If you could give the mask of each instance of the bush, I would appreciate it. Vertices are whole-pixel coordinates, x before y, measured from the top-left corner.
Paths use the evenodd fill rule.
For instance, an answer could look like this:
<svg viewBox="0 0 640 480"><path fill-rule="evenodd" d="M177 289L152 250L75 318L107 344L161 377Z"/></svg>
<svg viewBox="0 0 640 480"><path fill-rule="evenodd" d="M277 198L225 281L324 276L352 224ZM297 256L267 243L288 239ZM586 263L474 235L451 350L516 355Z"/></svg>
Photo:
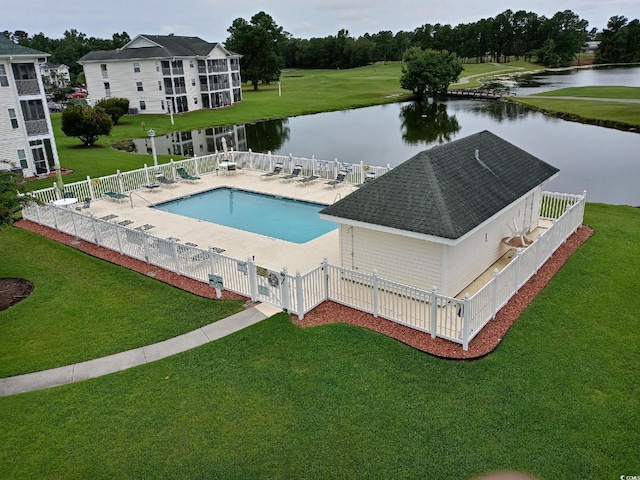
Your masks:
<svg viewBox="0 0 640 480"><path fill-rule="evenodd" d="M61 128L65 135L79 138L83 142L85 146L90 147L98 140L99 136L109 134L113 124L111 118L103 109L98 106L94 107L78 105L73 105L68 107L62 112L61 121Z"/></svg>
<svg viewBox="0 0 640 480"><path fill-rule="evenodd" d="M128 113L129 107L129 100L126 98L115 97L113 98L106 98L98 100L94 105L103 109L110 117L113 123L113 124L117 124L119 119L124 115Z"/></svg>

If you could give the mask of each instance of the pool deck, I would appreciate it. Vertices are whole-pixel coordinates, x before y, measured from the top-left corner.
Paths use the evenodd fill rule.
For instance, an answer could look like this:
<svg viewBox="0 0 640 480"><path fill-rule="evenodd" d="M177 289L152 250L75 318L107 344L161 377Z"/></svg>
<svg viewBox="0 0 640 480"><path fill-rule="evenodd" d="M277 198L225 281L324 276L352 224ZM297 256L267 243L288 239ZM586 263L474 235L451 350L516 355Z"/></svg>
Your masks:
<svg viewBox="0 0 640 480"><path fill-rule="evenodd" d="M148 207L154 204L222 187L227 187L292 198L330 205L338 198L343 198L357 188L351 185L332 187L325 185L326 179L320 179L306 186L293 182L283 183L279 179L263 180L263 172L243 171L232 175L204 175L198 183L179 182L174 186L164 186L151 190L141 190L131 193L129 199L119 202L108 199L100 199L91 203L91 211L97 218L113 214L118 216L112 222L133 221L127 227L134 228L147 224L155 226L147 232L159 238L176 237L181 243L192 242L201 248L214 247L225 249L225 255L240 259L253 258L258 265L276 270L286 267L291 274L297 271L304 273L316 267L327 257L331 263L340 264L338 235L338 229L303 244L298 244L165 212Z"/></svg>

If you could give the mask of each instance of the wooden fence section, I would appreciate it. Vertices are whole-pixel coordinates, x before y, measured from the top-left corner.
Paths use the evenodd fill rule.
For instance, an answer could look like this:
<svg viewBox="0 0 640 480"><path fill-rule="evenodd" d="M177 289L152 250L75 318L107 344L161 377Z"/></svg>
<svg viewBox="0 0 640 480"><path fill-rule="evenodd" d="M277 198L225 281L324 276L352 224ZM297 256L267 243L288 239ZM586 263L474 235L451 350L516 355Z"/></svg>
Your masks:
<svg viewBox="0 0 640 480"><path fill-rule="evenodd" d="M380 278L376 272L367 273L329 264L326 260L311 272L290 274L287 270L273 271L255 264L251 258L243 260L225 256L211 249L206 250L169 240L80 213L72 209L54 206L49 202L61 193L52 188L33 193L42 203L32 202L22 210L24 218L120 253L209 284L214 288L223 288L259 301L276 305L303 318L305 314L324 301L331 300L460 344L467 350L469 343L508 301L549 258L558 247L582 225L586 195L573 195L544 192L540 216L552 223L527 249L518 249L515 258L472 297L468 295L461 299L440 295L435 288L428 291ZM149 168L70 184L71 190L79 198L85 194L93 198L107 191L134 191L140 183L148 182ZM300 164L311 172L325 172L328 178L333 177L335 168L346 168L337 162L327 162L323 171L322 163L314 160L260 154L234 152L229 154L244 168L269 171L279 162L288 169ZM167 177L171 177L178 165L195 174L215 172L221 158L215 155L166 164L161 167ZM369 170L355 164L351 170L351 181L359 182Z"/></svg>

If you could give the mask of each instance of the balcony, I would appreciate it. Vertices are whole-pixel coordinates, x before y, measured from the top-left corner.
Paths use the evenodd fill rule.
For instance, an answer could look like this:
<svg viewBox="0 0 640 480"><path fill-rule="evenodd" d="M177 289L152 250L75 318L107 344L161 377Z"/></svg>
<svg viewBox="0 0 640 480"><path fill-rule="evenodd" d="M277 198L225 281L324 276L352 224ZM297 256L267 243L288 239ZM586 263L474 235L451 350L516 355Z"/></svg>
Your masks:
<svg viewBox="0 0 640 480"><path fill-rule="evenodd" d="M26 130L28 136L36 136L45 135L49 134L46 119L40 119L38 120L29 120L25 121Z"/></svg>
<svg viewBox="0 0 640 480"><path fill-rule="evenodd" d="M41 93L39 87L37 79L29 79L25 80L16 80L17 91L19 95L38 95Z"/></svg>

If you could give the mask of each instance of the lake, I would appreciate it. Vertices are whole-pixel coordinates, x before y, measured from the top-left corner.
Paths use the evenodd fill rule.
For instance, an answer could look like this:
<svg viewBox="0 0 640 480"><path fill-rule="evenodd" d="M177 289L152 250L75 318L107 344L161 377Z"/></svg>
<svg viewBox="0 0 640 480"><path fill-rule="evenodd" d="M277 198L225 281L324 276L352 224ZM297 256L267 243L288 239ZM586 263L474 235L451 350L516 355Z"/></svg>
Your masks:
<svg viewBox="0 0 640 480"><path fill-rule="evenodd" d="M396 166L425 149L484 130L488 130L560 169L560 174L544 186L548 190L569 193L587 191L588 201L640 206L640 134L593 126L551 118L520 105L487 100L450 100L420 105L408 102L302 116L230 127L220 127L172 134L155 138L158 152L179 155L199 155L221 149L221 139L225 138L229 146L235 149L307 157L353 163ZM534 76L517 90L521 94L578 85L615 85L640 86L640 68L617 68L548 73ZM137 141L139 151L151 151L145 138Z"/></svg>

